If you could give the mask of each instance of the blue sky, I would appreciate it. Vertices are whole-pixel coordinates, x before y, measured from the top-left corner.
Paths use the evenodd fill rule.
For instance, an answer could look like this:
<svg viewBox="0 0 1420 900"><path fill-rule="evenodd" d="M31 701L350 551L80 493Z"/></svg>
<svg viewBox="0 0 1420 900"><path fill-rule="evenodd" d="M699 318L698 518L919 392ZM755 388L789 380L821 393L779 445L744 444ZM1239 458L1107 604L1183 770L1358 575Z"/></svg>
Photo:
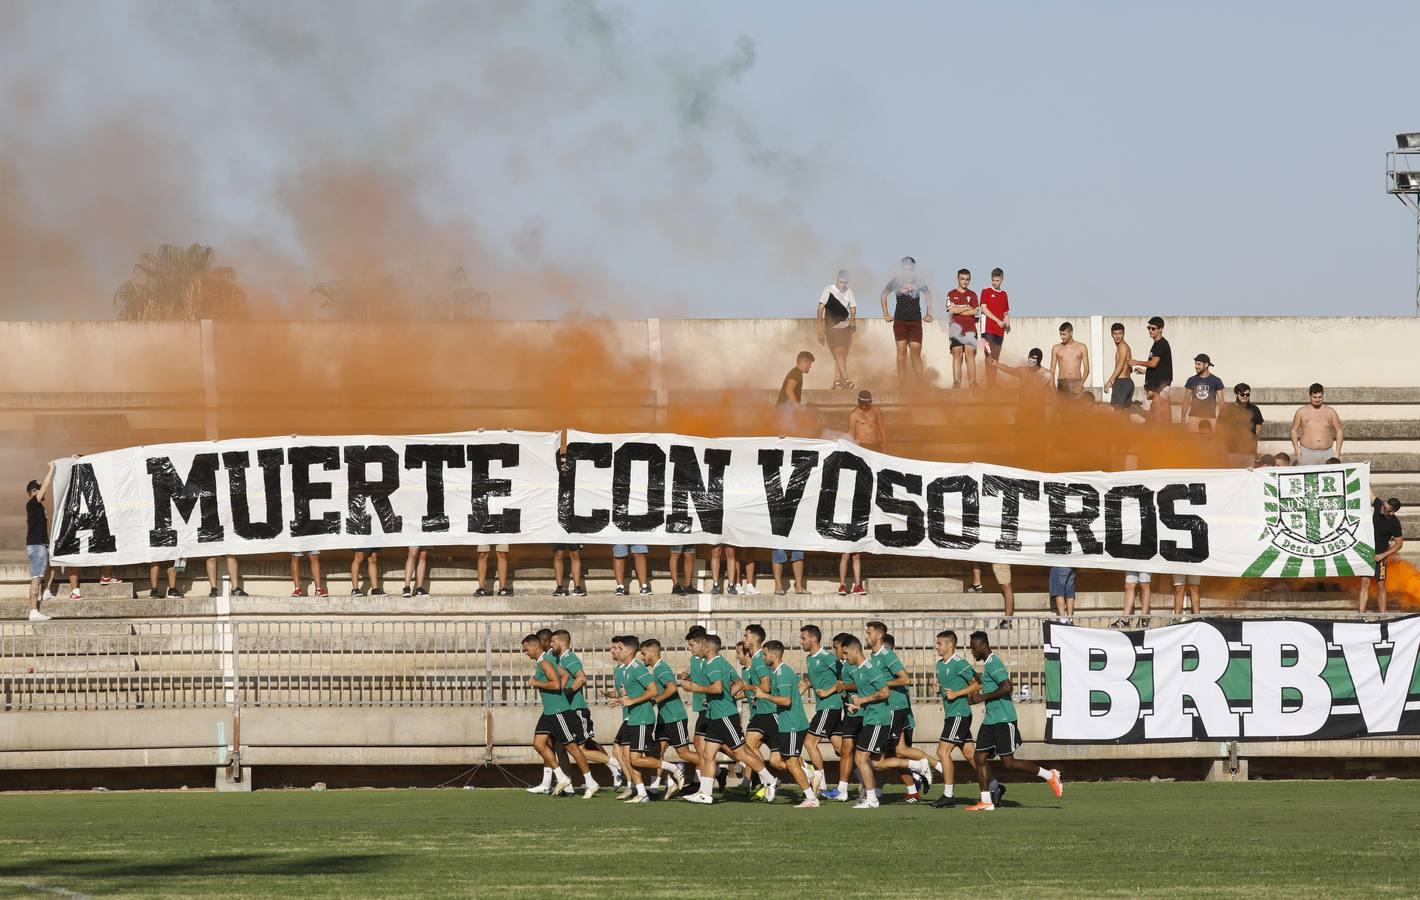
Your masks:
<svg viewBox="0 0 1420 900"><path fill-rule="evenodd" d="M161 242L210 242L253 291L292 315L311 314L308 286L359 267L387 270L460 265L493 294L500 315L805 316L838 266L851 268L861 301L872 302L897 257L914 254L940 285L956 267L1003 268L1019 314L1412 315L1415 220L1383 187L1384 155L1397 131L1420 130L1410 3L983 4L490 2L417 4L123 4L31 3L0 11L0 226L24 234L23 247L0 255L11 276L0 292L4 318L107 317L110 295L141 251Z"/></svg>

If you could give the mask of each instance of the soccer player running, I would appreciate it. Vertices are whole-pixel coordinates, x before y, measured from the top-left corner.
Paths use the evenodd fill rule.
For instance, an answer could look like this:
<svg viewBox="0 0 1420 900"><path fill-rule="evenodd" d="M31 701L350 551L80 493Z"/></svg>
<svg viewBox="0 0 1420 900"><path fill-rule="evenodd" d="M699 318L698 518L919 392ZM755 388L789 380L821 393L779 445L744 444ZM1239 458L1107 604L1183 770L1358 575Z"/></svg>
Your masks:
<svg viewBox="0 0 1420 900"><path fill-rule="evenodd" d="M896 654L885 624L879 621L871 621L865 627L867 647L871 652L869 659L874 666L886 670L890 690L889 708L892 712L891 729L884 758L877 765L878 771L906 768L901 778L908 791L907 802L916 803L920 793L931 787L931 770L928 755L910 746L913 720L911 712L910 688L911 678Z"/></svg>
<svg viewBox="0 0 1420 900"><path fill-rule="evenodd" d="M594 725L586 699L586 673L580 658L570 647L572 639L570 633L563 628L550 633L550 645L557 658L563 685L563 693L569 698L569 707L579 718L581 726L582 751L589 763L605 765L611 770L613 788L619 788L624 780L619 762L613 753L609 753L596 742ZM550 772L544 772L545 781L550 785ZM534 793L547 793L546 789L542 790L528 789Z"/></svg>
<svg viewBox="0 0 1420 900"><path fill-rule="evenodd" d="M581 735L578 716L570 711L569 703L563 692L556 659L550 650L545 650L536 634L529 634L522 640L522 649L529 659L534 660L534 673L527 683L539 692L542 704L542 712L535 728L534 747L546 766L552 770L556 782L550 791L551 797L575 791L574 784L558 764L554 750L554 743L563 745L585 779L584 799L591 799L600 787L590 774L589 767L580 747Z"/></svg>
<svg viewBox="0 0 1420 900"><path fill-rule="evenodd" d="M767 746L771 748L776 745L778 731L776 718L777 706L771 701L761 696L759 688L772 673L763 649L766 633L760 624L750 624L743 630L743 644L749 656L743 679L745 686L744 695L750 709L750 717L746 732L746 744L749 752L758 758L762 758L761 748Z"/></svg>
<svg viewBox="0 0 1420 900"><path fill-rule="evenodd" d="M974 767L974 744L971 734L971 712L968 696L982 687L973 669L967 661L956 654L957 636L954 631L946 630L936 634L936 648L939 658L936 667L936 677L944 706L944 723L938 746L938 768L943 778L943 795L931 804L935 808L946 808L954 805L954 766L951 756L953 748L959 751L967 764Z"/></svg>
<svg viewBox="0 0 1420 900"><path fill-rule="evenodd" d="M977 804L967 807L967 811L993 811L996 807L991 790L991 770L989 762L994 754L1007 769L1034 775L1047 783L1057 798L1063 795L1063 784L1059 770L1042 768L1036 764L1015 758L1014 754L1021 744L1015 707L1011 699L1013 685L1003 662L992 652L986 632L976 631L970 635L970 649L973 656L983 663L979 689L967 695L971 704L985 703L985 713L976 737L975 763L981 798Z"/></svg>
<svg viewBox="0 0 1420 900"><path fill-rule="evenodd" d="M641 644L641 652L654 680L657 690L655 701L657 718L656 739L659 745L661 762L660 767L670 778L664 798L671 799L685 787L686 778L681 765L665 762L667 748L673 748L681 762L699 768L699 759L692 745L687 713L676 684L676 675L662 656L662 646L657 639L649 639Z"/></svg>
<svg viewBox="0 0 1420 900"><path fill-rule="evenodd" d="M724 747L728 754L740 760L759 776L766 790L765 799L772 803L779 782L767 769L761 759L747 752L738 719L738 711L734 695L735 685L740 681L729 662L721 656L722 642L718 635L705 634L698 643L699 655L703 662L696 679L679 681L680 689L695 694L705 694L710 720L706 727L704 752L700 755L701 765L698 791L683 799L698 804L713 804L714 756Z"/></svg>
<svg viewBox="0 0 1420 900"><path fill-rule="evenodd" d="M613 675L613 690L602 692L611 706L622 708L622 722L614 739L613 750L626 777L626 786L616 797L620 800L632 800L638 795L637 786L644 790L644 784L640 772L631 764L630 751L631 735L627 727L628 709L624 706L625 690L625 675L633 652L628 652L624 636L613 636L608 652L616 664Z"/></svg>
<svg viewBox="0 0 1420 900"><path fill-rule="evenodd" d="M846 645L850 639L857 640L851 634L839 633L833 637L834 648L839 660L839 680L837 686L837 695L844 705L841 718L833 733L839 755L839 779L836 789L823 792L823 798L845 802L849 799L849 781L856 762L855 752L857 740L863 729L863 718L860 710L847 705L847 699L856 688L854 674L859 664L848 661Z"/></svg>
<svg viewBox="0 0 1420 900"><path fill-rule="evenodd" d="M809 723L804 743L809 779L816 791L827 791L824 761L819 745L821 741L828 739L836 751L840 752L841 740L836 733L842 714L842 695L839 689L842 664L835 652L821 645L821 629L811 624L801 627L801 648L805 655L805 669L804 680L815 701L815 713Z"/></svg>
<svg viewBox="0 0 1420 900"><path fill-rule="evenodd" d="M625 664L622 678L621 703L625 716L622 732L618 736L618 743L626 746L631 767L627 772L634 773L635 793L627 802L640 804L649 802L644 777L635 770L644 769L659 773L662 761L652 753L656 745L656 698L659 693L650 670L639 656L640 642L636 636L624 636L619 639Z"/></svg>
<svg viewBox="0 0 1420 900"><path fill-rule="evenodd" d="M854 809L870 809L879 807L873 763L885 754L893 720L893 714L887 702L891 693L886 670L867 661L862 643L856 637L848 636L843 642L845 660L851 668L845 667L845 676L851 680L853 692L848 701L848 711L862 714L862 730L855 742L854 757L862 786L862 796Z"/></svg>
<svg viewBox="0 0 1420 900"><path fill-rule="evenodd" d="M758 697L776 706L776 736L770 762L771 766L788 772L805 797L797 808L815 808L819 806L817 795L804 770L801 758L805 735L809 724L801 703L799 678L792 668L783 661L784 645L775 639L764 644L763 649L770 674L763 678L759 686Z"/></svg>

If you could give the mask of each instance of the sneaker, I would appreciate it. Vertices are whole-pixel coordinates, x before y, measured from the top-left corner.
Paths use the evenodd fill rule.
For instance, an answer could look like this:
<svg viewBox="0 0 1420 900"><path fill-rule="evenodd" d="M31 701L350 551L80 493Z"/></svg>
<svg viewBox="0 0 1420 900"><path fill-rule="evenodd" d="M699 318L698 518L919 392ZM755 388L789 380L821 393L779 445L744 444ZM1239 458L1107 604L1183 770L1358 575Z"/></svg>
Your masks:
<svg viewBox="0 0 1420 900"><path fill-rule="evenodd" d="M160 599L162 596L162 594L158 588L151 588L148 594L148 599Z"/></svg>
<svg viewBox="0 0 1420 900"><path fill-rule="evenodd" d="M329 595L327 589L322 587L315 590L315 596L320 597L328 597Z"/></svg>
<svg viewBox="0 0 1420 900"><path fill-rule="evenodd" d="M417 587L414 592L415 597L420 597L429 596L429 591L425 588L421 587Z"/></svg>
<svg viewBox="0 0 1420 900"><path fill-rule="evenodd" d="M954 797L943 795L929 805L933 808L941 809L954 807L955 803Z"/></svg>
<svg viewBox="0 0 1420 900"><path fill-rule="evenodd" d="M844 799L836 788L819 792L821 798L827 800L840 800Z"/></svg>
<svg viewBox="0 0 1420 900"><path fill-rule="evenodd" d="M600 788L599 784L594 783L585 786L583 791L582 798L585 800L593 798L598 792Z"/></svg>
<svg viewBox="0 0 1420 900"><path fill-rule="evenodd" d="M514 596L514 592L511 587L501 586L496 593L496 596L505 597L509 597Z"/></svg>
<svg viewBox="0 0 1420 900"><path fill-rule="evenodd" d="M728 585L727 592L730 595L737 595L741 593L738 584L733 584Z"/></svg>
<svg viewBox="0 0 1420 900"><path fill-rule="evenodd" d="M616 596L626 596L628 593L626 586L619 583L616 587L614 592Z"/></svg>
<svg viewBox="0 0 1420 900"><path fill-rule="evenodd" d="M1050 769L1050 778L1046 781L1057 799L1061 798L1063 794L1063 783L1061 774L1058 770Z"/></svg>
<svg viewBox="0 0 1420 900"><path fill-rule="evenodd" d="M876 797L869 795L853 806L854 809L868 809L879 808L880 804Z"/></svg>
<svg viewBox="0 0 1420 900"><path fill-rule="evenodd" d="M676 794L684 790L686 784L684 776L679 770L671 775L669 782L666 788L664 799L673 799Z"/></svg>
<svg viewBox="0 0 1420 900"><path fill-rule="evenodd" d="M965 593L975 594L984 592L984 586L980 584L974 584L966 587L965 589Z"/></svg>
<svg viewBox="0 0 1420 900"><path fill-rule="evenodd" d="M1008 618L1001 620L997 625L998 630L1009 630L1013 628L1013 620Z"/></svg>
<svg viewBox="0 0 1420 900"><path fill-rule="evenodd" d="M293 597L305 597L305 593L304 589L299 587L294 589L291 595Z"/></svg>
<svg viewBox="0 0 1420 900"><path fill-rule="evenodd" d="M551 789L551 796L556 797L565 794L569 794L574 792L575 788L573 784L570 780L561 780Z"/></svg>
<svg viewBox="0 0 1420 900"><path fill-rule="evenodd" d="M568 592L565 586L559 585L552 591L552 596L557 597L563 597L568 596Z"/></svg>
<svg viewBox="0 0 1420 900"><path fill-rule="evenodd" d="M50 589L46 588L43 593L42 600L52 600L57 599L53 593Z"/></svg>
<svg viewBox="0 0 1420 900"><path fill-rule="evenodd" d="M641 595L651 595L653 592L651 585L647 584L643 584L640 588L639 593Z"/></svg>
<svg viewBox="0 0 1420 900"><path fill-rule="evenodd" d="M99 582L101 585L118 584L124 583L122 578L115 577L101 577Z"/></svg>
<svg viewBox="0 0 1420 900"><path fill-rule="evenodd" d="M627 804L645 804L650 802L650 796L643 794L641 795L636 795L624 801Z"/></svg>
<svg viewBox="0 0 1420 900"><path fill-rule="evenodd" d="M853 587L852 592L855 595L863 595L867 593L865 586L860 582Z"/></svg>
<svg viewBox="0 0 1420 900"><path fill-rule="evenodd" d="M711 588L711 595L720 595L722 592L721 585L718 583L714 583Z"/></svg>
<svg viewBox="0 0 1420 900"><path fill-rule="evenodd" d="M773 803L777 795L777 791L779 784L777 780L771 782L764 787L764 798L766 802Z"/></svg>
<svg viewBox="0 0 1420 900"><path fill-rule="evenodd" d="M248 593L240 587L232 590L231 595L235 597L249 597Z"/></svg>
<svg viewBox="0 0 1420 900"><path fill-rule="evenodd" d="M550 794L552 785L548 784L531 787L525 789L527 793L538 795L545 795Z"/></svg>
<svg viewBox="0 0 1420 900"><path fill-rule="evenodd" d="M742 586L741 590L742 594L757 595L761 593L755 585L751 584L746 584Z"/></svg>
<svg viewBox="0 0 1420 900"><path fill-rule="evenodd" d="M627 785L617 794L615 799L623 801L628 799L636 794L633 787Z"/></svg>
<svg viewBox="0 0 1420 900"><path fill-rule="evenodd" d="M908 804L917 804L920 800L920 794L915 792L906 794L904 802Z"/></svg>
<svg viewBox="0 0 1420 900"><path fill-rule="evenodd" d="M970 812L983 811L993 811L997 808L991 803L979 802L966 808L966 811Z"/></svg>
<svg viewBox="0 0 1420 900"><path fill-rule="evenodd" d="M1110 623L1110 628L1119 629L1123 629L1129 627L1129 624L1127 620L1123 618L1119 618Z"/></svg>
<svg viewBox="0 0 1420 900"><path fill-rule="evenodd" d="M72 600L83 600L82 595L80 589L73 589L68 597Z"/></svg>
<svg viewBox="0 0 1420 900"><path fill-rule="evenodd" d="M815 797L807 797L794 808L816 808L820 807L820 801Z"/></svg>
<svg viewBox="0 0 1420 900"><path fill-rule="evenodd" d="M840 583L837 590L837 594L840 596L846 596L849 592L846 584Z"/></svg>
<svg viewBox="0 0 1420 900"><path fill-rule="evenodd" d="M374 587L369 592L368 596L375 597L379 597L386 596L386 592L382 588Z"/></svg>
<svg viewBox="0 0 1420 900"><path fill-rule="evenodd" d="M587 596L587 592L584 586L574 586L571 592L572 596L583 597Z"/></svg>
<svg viewBox="0 0 1420 900"><path fill-rule="evenodd" d="M355 597L361 597L365 596L364 592L358 588L352 588L350 596Z"/></svg>
<svg viewBox="0 0 1420 900"><path fill-rule="evenodd" d="M670 593L675 596L683 596L685 592L684 588L678 583L675 583Z"/></svg>
<svg viewBox="0 0 1420 900"><path fill-rule="evenodd" d="M698 792L693 794L688 795L683 798L687 802L704 805L710 805L714 803L713 798L708 794Z"/></svg>
<svg viewBox="0 0 1420 900"><path fill-rule="evenodd" d="M1001 806L1006 792L1006 785L1002 783L997 782L995 787L990 790L993 805L997 806Z"/></svg>
<svg viewBox="0 0 1420 900"><path fill-rule="evenodd" d="M180 591L175 588L170 588L167 592L167 599L184 599L185 595Z"/></svg>
<svg viewBox="0 0 1420 900"><path fill-rule="evenodd" d="M42 621L49 621L52 617L43 613L37 609L30 609L28 617L29 621L35 622Z"/></svg>
<svg viewBox="0 0 1420 900"><path fill-rule="evenodd" d="M221 592L220 588L216 587L212 587L209 591L208 598L215 598L221 596Z"/></svg>
<svg viewBox="0 0 1420 900"><path fill-rule="evenodd" d="M478 586L473 595L476 597L487 597L493 595L484 586Z"/></svg>
<svg viewBox="0 0 1420 900"><path fill-rule="evenodd" d="M412 597L412 589L410 585L406 585L402 588L401 597L407 599Z"/></svg>

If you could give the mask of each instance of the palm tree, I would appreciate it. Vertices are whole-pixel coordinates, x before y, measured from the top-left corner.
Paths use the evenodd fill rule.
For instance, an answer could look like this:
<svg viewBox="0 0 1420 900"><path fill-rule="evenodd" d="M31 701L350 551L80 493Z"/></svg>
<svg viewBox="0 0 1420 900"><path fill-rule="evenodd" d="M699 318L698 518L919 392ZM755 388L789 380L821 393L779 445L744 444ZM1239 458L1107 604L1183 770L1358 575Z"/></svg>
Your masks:
<svg viewBox="0 0 1420 900"><path fill-rule="evenodd" d="M213 267L214 252L211 247L194 243L186 248L164 244L154 253L146 253L135 266L133 276L115 291L114 302L118 318L125 320L190 320L212 318L241 318L245 313L245 295L231 267Z"/></svg>

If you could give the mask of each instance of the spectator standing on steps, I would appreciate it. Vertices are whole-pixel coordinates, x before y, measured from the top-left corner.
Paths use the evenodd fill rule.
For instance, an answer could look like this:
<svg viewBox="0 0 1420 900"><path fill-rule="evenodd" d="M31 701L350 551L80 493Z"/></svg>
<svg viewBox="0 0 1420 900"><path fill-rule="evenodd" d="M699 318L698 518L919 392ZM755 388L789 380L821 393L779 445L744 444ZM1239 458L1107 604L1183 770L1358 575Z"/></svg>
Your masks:
<svg viewBox="0 0 1420 900"><path fill-rule="evenodd" d="M851 389L854 385L848 374L848 357L856 327L857 310L855 297L849 285L849 272L845 269L839 269L835 283L825 287L818 301L817 321L819 344L827 346L835 364L835 378L832 389Z"/></svg>
<svg viewBox="0 0 1420 900"><path fill-rule="evenodd" d="M1400 500L1394 497L1383 501L1373 496L1373 523L1376 552L1373 575L1378 587L1378 611L1384 614L1387 610L1387 562L1404 547L1403 529L1397 514L1402 505ZM1362 577L1358 600L1358 612L1366 613L1371 577Z"/></svg>
<svg viewBox="0 0 1420 900"><path fill-rule="evenodd" d="M1072 567L1057 566L1049 569L1049 591L1057 613L1063 622L1068 623L1074 614L1076 591L1076 570Z"/></svg>
<svg viewBox="0 0 1420 900"><path fill-rule="evenodd" d="M165 596L171 599L182 599L184 595L176 587L177 576L176 561L170 559L166 564L166 574L167 588L165 593L160 590L159 585L160 574L163 564L155 562L150 564L150 599L157 599Z"/></svg>
<svg viewBox="0 0 1420 900"><path fill-rule="evenodd" d="M1088 350L1084 344L1074 340L1072 322L1063 322L1059 328L1059 343L1052 347L1049 369L1052 377L1056 379L1057 391L1070 396L1078 396L1083 392L1091 370Z"/></svg>
<svg viewBox="0 0 1420 900"><path fill-rule="evenodd" d="M781 430L787 432L792 429L798 412L804 407L803 386L804 375L810 371L816 357L810 352L806 350L799 352L795 366L788 371L783 379L776 404L778 410Z"/></svg>
<svg viewBox="0 0 1420 900"><path fill-rule="evenodd" d="M1290 436L1294 451L1295 466L1323 465L1329 457L1342 458L1342 447L1344 440L1342 422L1333 408L1325 404L1324 386L1315 382L1308 388L1309 404L1298 409L1293 418Z"/></svg>
<svg viewBox="0 0 1420 900"><path fill-rule="evenodd" d="M1189 377L1185 383L1186 396L1184 412L1185 419L1195 426L1205 420L1210 422L1216 419L1218 414L1218 400L1225 387L1221 379L1211 372L1212 363L1208 354L1200 353L1194 359L1195 375Z"/></svg>
<svg viewBox="0 0 1420 900"><path fill-rule="evenodd" d="M1109 403L1113 408L1126 410L1132 405L1135 386L1132 380L1131 359L1132 350L1125 340L1125 326L1117 321L1111 325L1110 335L1115 345L1115 354L1113 370L1104 383L1104 389L1109 392Z"/></svg>
<svg viewBox="0 0 1420 900"><path fill-rule="evenodd" d="M648 567L648 545L613 545L613 572L616 583L615 593L621 596L628 595L626 576L626 559L628 554L632 556L635 573L640 586L638 594L647 595L652 593Z"/></svg>
<svg viewBox="0 0 1420 900"><path fill-rule="evenodd" d="M417 546L412 546L408 548L404 569L404 580L402 592L402 597L428 596L428 549Z"/></svg>
<svg viewBox="0 0 1420 900"><path fill-rule="evenodd" d="M238 557L229 554L226 558L226 566L231 585L231 596L240 597L248 596L243 587ZM218 557L209 557L204 561L210 586L209 597L219 597L222 592L220 586L221 582L218 576Z"/></svg>
<svg viewBox="0 0 1420 900"><path fill-rule="evenodd" d="M1004 273L1000 267L991 270L991 286L983 289L980 296L981 309L983 316L982 339L982 349L985 355L985 379L988 386L994 386L996 377L995 366L999 362L1005 336L1010 332L1008 293L1002 289Z"/></svg>
<svg viewBox="0 0 1420 900"><path fill-rule="evenodd" d="M1144 384L1146 390L1163 391L1166 395L1173 382L1172 352L1168 341L1164 336L1165 321L1156 315L1148 321L1147 330L1153 341L1147 360L1130 359L1129 364L1136 367L1136 372L1145 375Z"/></svg>
<svg viewBox="0 0 1420 900"><path fill-rule="evenodd" d="M48 621L51 617L40 611L40 604L44 589L44 581L49 562L48 549L49 532L47 513L44 504L53 481L55 467L52 461L42 482L33 480L29 481L26 487L27 498L26 507L26 550L30 572L29 595L30 604L29 619L33 621Z"/></svg>
<svg viewBox="0 0 1420 900"><path fill-rule="evenodd" d="M291 553L291 571L293 586L292 597L305 596L304 588L301 577L301 558L308 558L312 582L313 596L320 597L327 597L328 593L324 581L320 563L320 550Z"/></svg>
<svg viewBox="0 0 1420 900"><path fill-rule="evenodd" d="M930 289L915 271L915 260L911 257L903 257L900 272L885 287L880 298L884 319L892 324L896 350L896 367L900 385L917 384L921 382L923 370L922 352L923 324L932 322ZM890 295L894 300L894 308L889 312L888 301Z"/></svg>
<svg viewBox="0 0 1420 900"><path fill-rule="evenodd" d="M1014 598L1012 582L1012 570L1010 564L1000 563L992 563L991 568L1003 595L1003 609L1004 617L998 624L998 629L1009 629L1013 627L1014 607ZM972 583L965 587L965 592L971 594L984 593L980 563L972 563Z"/></svg>
<svg viewBox="0 0 1420 900"><path fill-rule="evenodd" d="M970 289L971 272L964 268L957 272L957 287L946 294L946 308L951 317L949 328L949 342L952 364L954 388L971 387L977 380L975 362L978 344L977 324L980 302L976 293Z"/></svg>
<svg viewBox="0 0 1420 900"><path fill-rule="evenodd" d="M362 564L368 568L368 596L384 596L385 593L380 585L378 564L379 548L360 548L355 550L352 558L351 575L351 596L365 596L360 586Z"/></svg>
<svg viewBox="0 0 1420 900"><path fill-rule="evenodd" d="M582 544L567 544L555 543L551 545L554 554L553 567L555 586L552 596L586 596L580 551ZM569 590L568 568L570 564L570 588Z"/></svg>
<svg viewBox="0 0 1420 900"><path fill-rule="evenodd" d="M1220 410L1217 423L1229 465L1250 468L1256 463L1258 442L1264 420L1259 408L1251 403L1251 386L1242 381L1233 387L1235 400Z"/></svg>
<svg viewBox="0 0 1420 900"><path fill-rule="evenodd" d="M498 582L497 596L513 596L513 591L508 581L508 558L509 544L482 544L476 546L477 558L476 569L479 585L475 592L475 596L492 596L493 592L489 591L488 566L490 552L496 555L496 567ZM374 576L374 564L372 560L372 584Z"/></svg>

